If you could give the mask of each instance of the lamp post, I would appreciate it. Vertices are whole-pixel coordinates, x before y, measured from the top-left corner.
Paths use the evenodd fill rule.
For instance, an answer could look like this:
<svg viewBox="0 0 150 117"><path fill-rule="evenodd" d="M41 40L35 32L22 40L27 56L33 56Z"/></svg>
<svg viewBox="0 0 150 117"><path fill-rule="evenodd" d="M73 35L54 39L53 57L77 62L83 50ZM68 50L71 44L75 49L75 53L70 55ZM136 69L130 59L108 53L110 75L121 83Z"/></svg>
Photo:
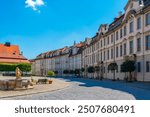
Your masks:
<svg viewBox="0 0 150 117"><path fill-rule="evenodd" d="M141 10L140 12L142 16L142 22L143 20L142 27L142 37L143 43L142 41L143 46L142 50L143 49L142 53L143 65L143 82L145 78L145 64L144 66L145 62L145 58L144 53L145 48L144 44L145 46L144 39L144 20L145 22L143 10L144 4L143 0L140 0L139 2Z"/></svg>

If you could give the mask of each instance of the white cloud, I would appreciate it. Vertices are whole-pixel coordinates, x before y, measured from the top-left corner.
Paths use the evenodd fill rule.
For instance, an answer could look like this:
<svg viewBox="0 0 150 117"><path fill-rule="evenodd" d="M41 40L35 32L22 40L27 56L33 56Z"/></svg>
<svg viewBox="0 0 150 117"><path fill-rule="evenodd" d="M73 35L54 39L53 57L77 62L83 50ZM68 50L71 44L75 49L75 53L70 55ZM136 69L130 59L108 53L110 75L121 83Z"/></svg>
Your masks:
<svg viewBox="0 0 150 117"><path fill-rule="evenodd" d="M39 11L39 12L41 11L36 8L44 5L45 5L45 2L42 0L27 0L25 1L26 7L30 7L35 11Z"/></svg>

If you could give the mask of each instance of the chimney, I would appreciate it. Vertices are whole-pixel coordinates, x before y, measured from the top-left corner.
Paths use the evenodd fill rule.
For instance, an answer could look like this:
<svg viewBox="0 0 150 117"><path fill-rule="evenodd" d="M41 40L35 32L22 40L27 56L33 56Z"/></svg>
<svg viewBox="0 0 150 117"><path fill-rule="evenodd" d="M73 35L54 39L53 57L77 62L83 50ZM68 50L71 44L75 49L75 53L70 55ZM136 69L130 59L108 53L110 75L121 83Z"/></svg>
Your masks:
<svg viewBox="0 0 150 117"><path fill-rule="evenodd" d="M10 47L11 45L11 43L10 42L6 42L5 45L6 46Z"/></svg>
<svg viewBox="0 0 150 117"><path fill-rule="evenodd" d="M76 41L74 41L74 45L76 45Z"/></svg>
<svg viewBox="0 0 150 117"><path fill-rule="evenodd" d="M118 14L118 19L121 15L122 17L122 12L121 10Z"/></svg>
<svg viewBox="0 0 150 117"><path fill-rule="evenodd" d="M21 55L23 55L23 51L21 51Z"/></svg>

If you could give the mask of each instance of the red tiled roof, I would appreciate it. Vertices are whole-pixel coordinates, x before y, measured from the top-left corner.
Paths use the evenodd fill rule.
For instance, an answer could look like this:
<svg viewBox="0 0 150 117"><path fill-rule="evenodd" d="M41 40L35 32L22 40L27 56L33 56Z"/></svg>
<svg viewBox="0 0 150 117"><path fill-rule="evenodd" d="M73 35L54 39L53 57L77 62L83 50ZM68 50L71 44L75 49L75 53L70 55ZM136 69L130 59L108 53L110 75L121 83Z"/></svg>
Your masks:
<svg viewBox="0 0 150 117"><path fill-rule="evenodd" d="M19 62L24 63L30 63L25 57L20 54L19 46L15 45L6 46L5 44L0 44L0 63L8 63L6 62L11 63L21 63Z"/></svg>
<svg viewBox="0 0 150 117"><path fill-rule="evenodd" d="M15 59L4 59L0 58L0 63L31 63L27 60Z"/></svg>
<svg viewBox="0 0 150 117"><path fill-rule="evenodd" d="M79 44L74 45L79 48L84 46L84 44L83 43L79 43Z"/></svg>

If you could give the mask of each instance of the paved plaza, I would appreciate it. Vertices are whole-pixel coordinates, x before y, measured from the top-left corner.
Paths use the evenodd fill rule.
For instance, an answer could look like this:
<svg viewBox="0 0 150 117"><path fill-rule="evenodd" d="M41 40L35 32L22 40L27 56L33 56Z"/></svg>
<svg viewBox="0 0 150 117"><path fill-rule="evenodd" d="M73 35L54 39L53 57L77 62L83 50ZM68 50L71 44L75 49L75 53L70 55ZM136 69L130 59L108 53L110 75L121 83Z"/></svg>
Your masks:
<svg viewBox="0 0 150 117"><path fill-rule="evenodd" d="M140 83L142 82L127 83L123 81L118 81L114 82L110 80L105 80L101 81L89 79L77 78L56 78L70 83L72 84L68 87L64 89L56 91L43 93L34 94L32 95L20 96L9 98L5 98L5 99L24 100L137 100L142 100L142 99L146 100L150 99L150 83Z"/></svg>
<svg viewBox="0 0 150 117"><path fill-rule="evenodd" d="M69 82L64 82L66 81L62 80L51 78L52 82L53 80L52 84L42 84L34 85L33 88L25 89L25 88L14 90L0 90L0 99L11 97L23 96L36 94L45 92L49 92L59 90L67 87L71 85L70 84ZM0 80L4 80L15 79L15 77L0 77ZM32 77L32 78L37 80L39 79L43 79L46 77ZM23 79L27 79L30 80L31 77L23 77Z"/></svg>

